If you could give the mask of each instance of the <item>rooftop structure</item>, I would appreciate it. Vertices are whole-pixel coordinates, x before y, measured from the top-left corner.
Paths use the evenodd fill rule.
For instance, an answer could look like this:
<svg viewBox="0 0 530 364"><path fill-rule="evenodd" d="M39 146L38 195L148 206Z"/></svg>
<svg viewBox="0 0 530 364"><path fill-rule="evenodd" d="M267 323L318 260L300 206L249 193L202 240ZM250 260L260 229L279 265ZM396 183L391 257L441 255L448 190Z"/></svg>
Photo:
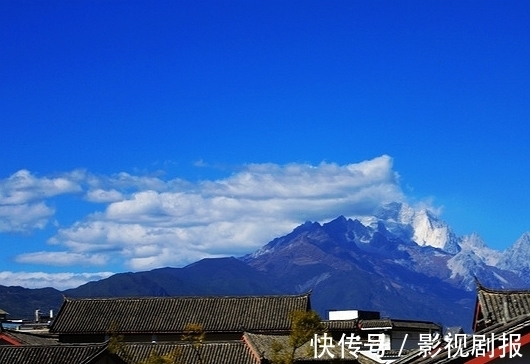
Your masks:
<svg viewBox="0 0 530 364"><path fill-rule="evenodd" d="M116 333L126 335L127 341L178 341L188 324L201 324L208 339L239 339L244 331L267 333L288 333L291 325L289 313L296 310L310 310L309 294L302 295L259 296L185 297L116 298L88 299L66 299L50 328L50 332L58 334L61 342L100 342L108 339L109 334Z"/></svg>

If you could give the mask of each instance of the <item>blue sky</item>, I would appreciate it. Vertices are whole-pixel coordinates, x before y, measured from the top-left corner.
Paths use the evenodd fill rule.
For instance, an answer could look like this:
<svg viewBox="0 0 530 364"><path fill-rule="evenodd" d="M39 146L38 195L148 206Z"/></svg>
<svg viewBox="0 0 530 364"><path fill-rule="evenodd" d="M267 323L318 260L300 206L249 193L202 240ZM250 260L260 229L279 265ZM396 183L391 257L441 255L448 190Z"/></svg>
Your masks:
<svg viewBox="0 0 530 364"><path fill-rule="evenodd" d="M0 4L0 231L3 251L0 261L0 284L65 288L122 271L150 269L161 266L180 266L207 256L240 255L251 252L306 220L326 221L341 214L348 216L368 214L376 205L394 200L431 205L459 236L477 232L491 248L504 250L530 229L529 157L530 153L530 5L525 1L190 1L6 0Z"/></svg>

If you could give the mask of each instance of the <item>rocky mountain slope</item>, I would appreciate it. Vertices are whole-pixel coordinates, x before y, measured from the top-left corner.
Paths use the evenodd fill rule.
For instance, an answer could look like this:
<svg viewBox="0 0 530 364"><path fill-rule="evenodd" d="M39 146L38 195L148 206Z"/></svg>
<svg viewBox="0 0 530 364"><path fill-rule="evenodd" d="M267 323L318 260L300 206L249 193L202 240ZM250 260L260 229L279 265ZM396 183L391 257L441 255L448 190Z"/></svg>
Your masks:
<svg viewBox="0 0 530 364"><path fill-rule="evenodd" d="M326 310L354 308L376 310L393 317L434 320L449 325L469 326L475 301L475 276L483 285L500 288L523 287L529 285L518 271L518 264L513 262L509 254L521 254L523 247L530 247L530 240L518 241L512 250L502 253L489 249L477 234L457 238L449 226L426 210L415 210L403 204L391 204L381 208L374 216L361 222L343 217L322 225L315 223L305 223L286 236L274 240L256 252L241 259L259 271L265 272L275 281L275 285L287 291L313 290L312 300L316 308L324 315Z"/></svg>

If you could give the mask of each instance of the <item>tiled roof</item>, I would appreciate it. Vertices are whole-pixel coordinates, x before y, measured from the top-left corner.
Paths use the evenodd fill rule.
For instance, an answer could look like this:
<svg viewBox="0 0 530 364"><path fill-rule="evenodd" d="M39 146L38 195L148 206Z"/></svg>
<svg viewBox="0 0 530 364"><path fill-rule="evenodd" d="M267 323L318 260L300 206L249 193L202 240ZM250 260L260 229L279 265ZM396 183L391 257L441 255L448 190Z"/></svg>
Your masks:
<svg viewBox="0 0 530 364"><path fill-rule="evenodd" d="M367 320L360 320L355 319L351 320L329 320L321 321L326 329L334 331L340 330L353 331L360 329L368 330L373 329L390 329L426 330L441 331L441 326L432 322L426 321L401 320L389 319Z"/></svg>
<svg viewBox="0 0 530 364"><path fill-rule="evenodd" d="M253 356L249 348L241 341L234 341L230 342L205 342L198 347L203 363L230 364L254 364L259 363ZM136 363L144 360L150 356L153 351L161 355L165 355L173 353L178 353L177 362L193 364L199 362L197 355L191 344L161 343L132 343L125 345L125 355L129 361Z"/></svg>
<svg viewBox="0 0 530 364"><path fill-rule="evenodd" d="M66 299L50 328L50 333L69 334L94 334L107 333L112 328L121 333L180 333L188 323L200 323L206 332L211 332L276 331L285 331L290 329L289 313L296 310L308 310L310 306L309 293L304 295L216 297L177 297L133 298L75 299Z"/></svg>
<svg viewBox="0 0 530 364"><path fill-rule="evenodd" d="M341 330L350 331L354 331L358 329L358 320L354 319L350 320L326 320L322 321L323 326L327 329L332 331Z"/></svg>
<svg viewBox="0 0 530 364"><path fill-rule="evenodd" d="M106 348L106 344L100 345L82 345L30 346L8 346L0 345L0 363L19 364L79 364L90 363L90 359L95 357L103 352Z"/></svg>
<svg viewBox="0 0 530 364"><path fill-rule="evenodd" d="M478 308L479 312L474 327L480 329L496 323L503 323L524 314L530 314L530 290L495 290L486 288L478 283Z"/></svg>
<svg viewBox="0 0 530 364"><path fill-rule="evenodd" d="M273 343L276 342L280 343L283 345L287 345L288 339L288 335L266 335L260 334L244 333L243 338L253 353L255 357L260 358L265 358L270 359L272 352L271 348ZM296 356L300 358L300 355ZM300 349L297 351L300 352Z"/></svg>
<svg viewBox="0 0 530 364"><path fill-rule="evenodd" d="M15 330L3 330L1 334L6 335L12 338L16 341L23 345L55 345L59 343L56 337L49 336L45 335L41 335L28 332L21 331Z"/></svg>
<svg viewBox="0 0 530 364"><path fill-rule="evenodd" d="M386 329L391 329L392 327L392 321L389 319L380 319L378 320L360 320L359 323L359 328L362 330L367 330Z"/></svg>
<svg viewBox="0 0 530 364"><path fill-rule="evenodd" d="M418 321L404 320L400 320L392 319L391 321L394 329L417 329L426 330L441 331L441 325L432 322L426 321Z"/></svg>

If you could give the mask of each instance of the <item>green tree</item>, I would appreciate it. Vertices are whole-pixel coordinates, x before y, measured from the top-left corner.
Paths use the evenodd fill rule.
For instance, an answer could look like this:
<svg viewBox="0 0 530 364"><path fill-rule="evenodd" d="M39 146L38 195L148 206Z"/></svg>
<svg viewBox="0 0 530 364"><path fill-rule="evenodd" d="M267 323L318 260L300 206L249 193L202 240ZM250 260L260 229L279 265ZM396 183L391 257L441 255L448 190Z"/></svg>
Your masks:
<svg viewBox="0 0 530 364"><path fill-rule="evenodd" d="M318 314L314 311L294 311L290 313L291 325L291 331L287 340L287 345L281 343L276 340L271 346L271 352L272 350L271 360L273 364L291 364L295 362L295 356L296 350L300 348L317 334L323 331L324 327Z"/></svg>

